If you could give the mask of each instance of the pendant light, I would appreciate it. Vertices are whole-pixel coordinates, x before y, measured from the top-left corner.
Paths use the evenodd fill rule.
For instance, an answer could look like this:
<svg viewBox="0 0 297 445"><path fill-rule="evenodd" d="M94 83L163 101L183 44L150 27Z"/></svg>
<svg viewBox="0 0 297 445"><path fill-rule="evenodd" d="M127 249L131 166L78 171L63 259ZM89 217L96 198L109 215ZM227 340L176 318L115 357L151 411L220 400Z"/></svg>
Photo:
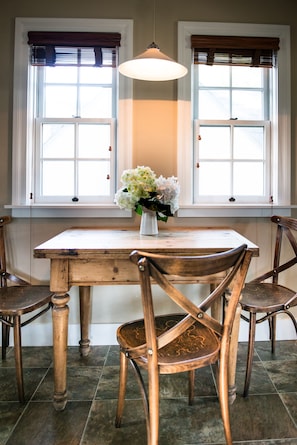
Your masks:
<svg viewBox="0 0 297 445"><path fill-rule="evenodd" d="M188 71L186 67L178 63L160 51L160 49L157 44L153 41L144 52L140 54L133 59L125 62L119 65L119 72L125 76L135 79L149 81L166 81L180 78L186 75ZM155 39L155 0L154 2L154 41Z"/></svg>

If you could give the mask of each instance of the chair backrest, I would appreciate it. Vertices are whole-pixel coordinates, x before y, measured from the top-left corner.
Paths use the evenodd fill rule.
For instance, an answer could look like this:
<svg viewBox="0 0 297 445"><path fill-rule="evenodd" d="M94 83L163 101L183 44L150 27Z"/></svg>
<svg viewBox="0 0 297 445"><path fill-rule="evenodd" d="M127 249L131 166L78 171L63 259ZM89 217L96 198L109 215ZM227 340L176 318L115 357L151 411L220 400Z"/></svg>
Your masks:
<svg viewBox="0 0 297 445"><path fill-rule="evenodd" d="M140 251L133 251L129 257L138 267L140 280L146 337L146 345L142 345L137 348L137 353L145 347L155 350L162 348L184 332L197 321L211 329L218 335L226 338L228 344L232 328L236 310L252 254L245 244L237 248L222 253L199 256L169 256ZM164 333L158 336L155 330L154 319L156 315L154 312L152 284L158 284L185 315L181 321ZM196 279L206 277L217 276L219 273L222 278L218 285L199 305L195 304L172 283L172 277L177 281L179 277L192 277ZM217 299L222 297L228 288L231 294L223 322L214 318L206 312Z"/></svg>
<svg viewBox="0 0 297 445"><path fill-rule="evenodd" d="M23 285L28 285L29 283L13 274L9 273L7 270L6 260L5 243L5 236L4 232L6 224L10 223L12 219L10 216L2 216L0 219L0 287L6 287L9 280L12 284Z"/></svg>
<svg viewBox="0 0 297 445"><path fill-rule="evenodd" d="M271 221L276 224L277 224L276 235L274 254L272 269L251 281L253 283L261 282L270 278L274 284L278 284L279 274L284 271L288 269L297 263L297 245L296 234L294 235L293 231L297 231L297 219L285 217L275 215L271 217ZM283 244L285 239L287 239L292 249L292 256L287 260L281 262L281 253Z"/></svg>

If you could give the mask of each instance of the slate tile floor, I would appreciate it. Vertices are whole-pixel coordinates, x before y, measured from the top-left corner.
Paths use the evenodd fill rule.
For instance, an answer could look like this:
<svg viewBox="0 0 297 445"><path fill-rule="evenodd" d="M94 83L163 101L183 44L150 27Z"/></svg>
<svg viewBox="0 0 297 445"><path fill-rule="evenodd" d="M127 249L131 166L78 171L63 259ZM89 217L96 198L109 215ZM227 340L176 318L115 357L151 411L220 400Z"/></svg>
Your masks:
<svg viewBox="0 0 297 445"><path fill-rule="evenodd" d="M93 346L88 358L80 358L77 347L70 347L68 354L68 387L69 401L64 412L55 412L52 403L52 351L50 347L34 348L23 348L25 389L28 402L23 405L19 404L16 393L13 352L10 348L6 362L0 362L0 445L145 445L146 436L142 403L131 369L130 374L125 411L122 428L115 430L114 425L118 379L118 346ZM257 445L297 445L297 341L282 341L277 343L276 355L271 355L268 342L257 342L249 397L245 400L241 394L244 376L246 349L246 343L240 343L237 370L237 382L238 392L237 399L231 407L231 415L234 444ZM160 445L215 445L224 444L223 430L211 367L197 372L196 383L196 396L194 406L187 406L187 381L185 375L163 376L161 385L162 397L161 404Z"/></svg>

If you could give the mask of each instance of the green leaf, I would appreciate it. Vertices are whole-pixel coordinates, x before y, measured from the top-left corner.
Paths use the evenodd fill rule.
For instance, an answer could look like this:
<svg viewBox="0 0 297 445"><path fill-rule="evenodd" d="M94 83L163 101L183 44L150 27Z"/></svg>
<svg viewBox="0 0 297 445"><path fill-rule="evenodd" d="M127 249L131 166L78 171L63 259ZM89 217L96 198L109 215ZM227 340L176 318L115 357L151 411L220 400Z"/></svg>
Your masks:
<svg viewBox="0 0 297 445"><path fill-rule="evenodd" d="M157 211L157 220L160 220L164 222L167 222L168 218L169 217L161 213L158 213Z"/></svg>
<svg viewBox="0 0 297 445"><path fill-rule="evenodd" d="M137 203L136 202L135 208L135 212L140 215L142 215L142 206Z"/></svg>

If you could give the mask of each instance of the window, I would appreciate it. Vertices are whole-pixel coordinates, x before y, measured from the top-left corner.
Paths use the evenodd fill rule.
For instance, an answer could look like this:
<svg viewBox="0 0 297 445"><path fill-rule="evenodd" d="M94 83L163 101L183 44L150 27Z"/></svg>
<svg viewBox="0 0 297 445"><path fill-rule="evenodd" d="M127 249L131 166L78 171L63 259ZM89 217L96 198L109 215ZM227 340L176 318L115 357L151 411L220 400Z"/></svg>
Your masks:
<svg viewBox="0 0 297 445"><path fill-rule="evenodd" d="M289 31L287 26L262 25L192 23L180 22L179 27L179 61L189 67L190 76L179 80L179 138L178 175L181 182L181 205L180 216L249 216L254 215L263 216L271 213L271 207L290 206L290 175L284 179L290 169L290 125L289 75ZM261 42L271 47L252 53L248 50L233 51L231 56L226 49L231 40L232 47L237 40L241 45ZM278 63L274 63L279 44L280 49L277 53ZM247 37L240 41L243 34Z"/></svg>
<svg viewBox="0 0 297 445"><path fill-rule="evenodd" d="M194 82L198 85L193 90L194 128L194 156L196 163L194 170L194 203L205 202L267 203L271 200L270 173L270 152L269 147L270 121L267 113L269 109L269 69L265 68L223 66L195 65L193 72Z"/></svg>
<svg viewBox="0 0 297 445"><path fill-rule="evenodd" d="M114 205L114 195L120 175L123 169L130 167L131 151L131 113L127 113L131 104L131 80L119 78L116 67L118 62L131 56L126 45L132 38L132 28L131 21L116 20L16 19L15 59L16 63L14 114L13 169L21 174L13 175L13 201L14 215L22 207L35 208L35 214L48 216L48 212L41 212L41 208L53 207L60 210L52 212L52 216L67 214L67 210L78 215L91 216L95 207L97 216L129 216ZM19 77L20 73L27 73L25 82ZM25 92L19 96L19 91ZM84 209L82 214L80 208Z"/></svg>

